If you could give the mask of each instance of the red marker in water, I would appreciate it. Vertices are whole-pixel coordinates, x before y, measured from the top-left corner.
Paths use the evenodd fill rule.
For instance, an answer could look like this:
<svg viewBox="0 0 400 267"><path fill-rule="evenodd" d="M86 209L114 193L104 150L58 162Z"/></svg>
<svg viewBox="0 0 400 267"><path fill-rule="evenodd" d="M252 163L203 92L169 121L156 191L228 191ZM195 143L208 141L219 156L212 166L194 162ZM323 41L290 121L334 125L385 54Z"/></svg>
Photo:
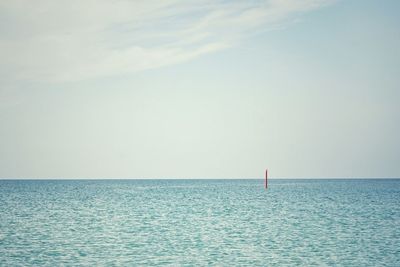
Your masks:
<svg viewBox="0 0 400 267"><path fill-rule="evenodd" d="M269 188L268 187L268 169L266 169L265 176L265 189Z"/></svg>

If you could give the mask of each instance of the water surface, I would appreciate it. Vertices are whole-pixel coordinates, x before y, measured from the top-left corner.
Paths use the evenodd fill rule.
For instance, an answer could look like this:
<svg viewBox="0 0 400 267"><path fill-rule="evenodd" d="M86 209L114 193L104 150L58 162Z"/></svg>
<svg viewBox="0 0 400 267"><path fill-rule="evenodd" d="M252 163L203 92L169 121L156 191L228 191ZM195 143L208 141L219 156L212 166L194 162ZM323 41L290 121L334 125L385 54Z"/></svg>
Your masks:
<svg viewBox="0 0 400 267"><path fill-rule="evenodd" d="M264 191L262 180L82 180L60 181L0 180L0 266L109 265L175 265L194 266L201 265L268 266L297 265L312 266L400 266L400 180L271 180L269 189Z"/></svg>

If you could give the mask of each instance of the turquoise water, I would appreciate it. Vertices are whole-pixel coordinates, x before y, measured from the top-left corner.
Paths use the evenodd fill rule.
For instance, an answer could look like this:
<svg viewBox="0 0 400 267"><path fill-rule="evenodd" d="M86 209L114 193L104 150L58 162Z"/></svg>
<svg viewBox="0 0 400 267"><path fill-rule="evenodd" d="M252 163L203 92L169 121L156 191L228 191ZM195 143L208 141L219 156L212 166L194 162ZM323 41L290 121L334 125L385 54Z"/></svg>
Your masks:
<svg viewBox="0 0 400 267"><path fill-rule="evenodd" d="M262 180L86 180L64 181L4 181L0 182L0 266L23 266L88 265L93 266L134 265L173 265L196 266L200 265L269 266L400 266L400 180L271 180L269 190L264 191Z"/></svg>

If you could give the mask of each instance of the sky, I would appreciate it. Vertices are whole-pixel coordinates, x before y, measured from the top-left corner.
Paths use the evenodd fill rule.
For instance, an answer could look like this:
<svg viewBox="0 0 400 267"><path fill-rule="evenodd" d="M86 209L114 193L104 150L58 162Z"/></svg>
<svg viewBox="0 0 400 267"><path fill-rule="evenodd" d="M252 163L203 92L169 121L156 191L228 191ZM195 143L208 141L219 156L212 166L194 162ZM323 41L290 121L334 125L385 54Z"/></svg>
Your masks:
<svg viewBox="0 0 400 267"><path fill-rule="evenodd" d="M0 178L262 178L267 167L272 178L400 178L400 16L400 1L345 0L185 1L172 0L154 1L103 0L93 1L10 0L0 2Z"/></svg>

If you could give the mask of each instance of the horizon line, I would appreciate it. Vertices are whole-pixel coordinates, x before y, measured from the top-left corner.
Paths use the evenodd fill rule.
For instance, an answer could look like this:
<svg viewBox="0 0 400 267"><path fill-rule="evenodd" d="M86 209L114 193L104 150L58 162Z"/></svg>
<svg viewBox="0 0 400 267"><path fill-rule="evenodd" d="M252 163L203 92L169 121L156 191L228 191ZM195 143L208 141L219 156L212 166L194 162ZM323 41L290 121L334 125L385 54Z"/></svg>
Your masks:
<svg viewBox="0 0 400 267"><path fill-rule="evenodd" d="M55 180L53 181L62 180L264 180L264 177L260 178L261 177L249 178L64 178L36 178L38 177L32 178L11 178L13 177L8 178L4 178L0 177L0 181L19 180ZM400 177L278 177L274 178L268 177L268 180L393 180L400 179Z"/></svg>

